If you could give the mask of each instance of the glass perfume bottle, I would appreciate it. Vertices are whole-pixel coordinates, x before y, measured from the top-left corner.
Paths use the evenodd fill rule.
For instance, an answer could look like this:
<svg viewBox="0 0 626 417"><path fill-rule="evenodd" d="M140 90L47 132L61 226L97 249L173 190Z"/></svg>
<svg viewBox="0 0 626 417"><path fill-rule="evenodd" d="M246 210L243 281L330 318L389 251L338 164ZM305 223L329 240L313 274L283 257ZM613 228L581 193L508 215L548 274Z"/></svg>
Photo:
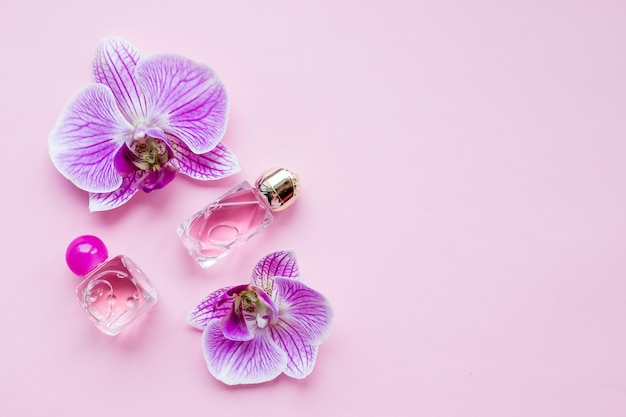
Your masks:
<svg viewBox="0 0 626 417"><path fill-rule="evenodd" d="M112 336L117 334L134 321L142 316L157 303L157 292L140 268L130 259L123 255L119 255L107 261L108 253L106 246L97 236L85 235L76 238L68 246L66 253L66 261L68 266L75 274L85 278L76 289L78 300L83 310L99 330L108 335Z"/></svg>
<svg viewBox="0 0 626 417"><path fill-rule="evenodd" d="M246 181L241 183L195 214L179 225L177 230L188 253L203 267L209 267L228 254L233 249L243 244L273 222L273 212L281 211L293 204L299 193L299 184L297 175L292 172L282 168L274 168L267 171L258 178L253 186Z"/></svg>

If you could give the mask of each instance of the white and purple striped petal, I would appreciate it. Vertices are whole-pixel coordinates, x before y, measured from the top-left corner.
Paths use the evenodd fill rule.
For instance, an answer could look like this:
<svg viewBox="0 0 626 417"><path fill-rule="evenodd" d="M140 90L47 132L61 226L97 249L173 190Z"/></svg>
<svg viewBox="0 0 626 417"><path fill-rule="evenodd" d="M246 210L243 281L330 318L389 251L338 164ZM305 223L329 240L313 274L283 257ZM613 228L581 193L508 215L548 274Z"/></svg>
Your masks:
<svg viewBox="0 0 626 417"><path fill-rule="evenodd" d="M288 361L287 354L269 336L268 332L264 331L259 332L254 338L248 341L235 341L226 339L223 335L220 320L215 319L209 322L202 335L202 346L205 359L209 370L214 377L228 385L247 384L266 382L275 378L285 370Z"/></svg>
<svg viewBox="0 0 626 417"><path fill-rule="evenodd" d="M241 170L237 159L233 153L223 144L219 143L209 152L202 154L195 154L183 143L170 136L170 143L175 156L171 164L179 169L179 172L197 180L213 180L227 177Z"/></svg>
<svg viewBox="0 0 626 417"><path fill-rule="evenodd" d="M161 55L142 59L137 65L136 70L137 80L145 95L147 108L146 122L152 125L161 127L165 132L182 140L192 152L198 154L205 153L213 149L224 135L228 114L228 99L225 89L215 73L208 67L176 55Z"/></svg>
<svg viewBox="0 0 626 417"><path fill-rule="evenodd" d="M117 189L111 192L105 193L89 193L89 210L92 212L111 210L120 206L127 202L130 198L138 192L138 189L135 184L140 181L143 175L142 171L137 171L124 177L121 186Z"/></svg>
<svg viewBox="0 0 626 417"><path fill-rule="evenodd" d="M252 277L252 285L259 287L269 295L273 295L273 277L282 277L294 279L298 279L299 275L299 271L295 255L292 251L277 251L266 256L257 263L253 270Z"/></svg>
<svg viewBox="0 0 626 417"><path fill-rule="evenodd" d="M112 91L120 110L127 119L132 122L144 117L146 112L146 105L144 96L136 82L135 75L135 68L141 57L140 53L130 44L122 39L114 38L106 38L100 44L96 52L93 64L93 72L95 81L108 86Z"/></svg>
<svg viewBox="0 0 626 417"><path fill-rule="evenodd" d="M279 318L288 326L303 337L310 345L317 345L323 342L329 336L333 313L328 301L323 295L300 282L291 279L278 277L274 279L274 300L279 310Z"/></svg>
<svg viewBox="0 0 626 417"><path fill-rule="evenodd" d="M187 318L187 323L192 326L202 330L206 327L209 322L214 319L218 319L224 317L232 307L233 303L233 298L227 294L234 286L229 286L213 292L199 302L197 306L188 313Z"/></svg>
<svg viewBox="0 0 626 417"><path fill-rule="evenodd" d="M132 127L125 119L118 109L111 90L106 86L94 83L81 91L69 102L49 137L49 154L56 168L79 188L89 192L101 193L113 191L120 187L123 180L114 167L114 158L121 146L132 133Z"/></svg>
<svg viewBox="0 0 626 417"><path fill-rule="evenodd" d="M272 339L284 350L287 355L288 359L286 368L284 372L286 375L294 378L301 379L309 375L312 371L314 367L318 351L318 347L310 344L305 336L300 333L300 329L292 327L289 323L280 319L278 324L269 327Z"/></svg>

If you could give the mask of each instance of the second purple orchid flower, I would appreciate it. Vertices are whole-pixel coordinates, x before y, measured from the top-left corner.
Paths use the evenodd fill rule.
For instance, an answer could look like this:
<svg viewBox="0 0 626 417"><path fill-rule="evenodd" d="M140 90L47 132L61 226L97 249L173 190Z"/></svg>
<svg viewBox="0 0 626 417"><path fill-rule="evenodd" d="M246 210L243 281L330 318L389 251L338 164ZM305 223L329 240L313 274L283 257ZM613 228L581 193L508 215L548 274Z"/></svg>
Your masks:
<svg viewBox="0 0 626 417"><path fill-rule="evenodd" d="M93 73L96 83L88 86L74 96L67 105L49 137L49 154L56 168L79 188L89 192L89 207L91 211L109 210L121 206L140 190L149 192L165 187L180 173L199 180L209 180L223 178L239 171L239 164L233 153L220 142L225 132L228 115L228 97L220 80L210 68L177 55L158 55L144 58L129 42L115 38L107 38L101 42L93 62Z"/></svg>
<svg viewBox="0 0 626 417"><path fill-rule="evenodd" d="M299 272L294 253L286 251L280 251L269 254L259 261L253 271L251 283L219 289L206 297L189 313L187 320L190 325L202 330L202 348L209 371L219 380L229 385L263 383L271 380L283 373L292 378L303 379L311 373L315 364L319 345L329 336L333 314L330 304L324 296L299 281Z"/></svg>

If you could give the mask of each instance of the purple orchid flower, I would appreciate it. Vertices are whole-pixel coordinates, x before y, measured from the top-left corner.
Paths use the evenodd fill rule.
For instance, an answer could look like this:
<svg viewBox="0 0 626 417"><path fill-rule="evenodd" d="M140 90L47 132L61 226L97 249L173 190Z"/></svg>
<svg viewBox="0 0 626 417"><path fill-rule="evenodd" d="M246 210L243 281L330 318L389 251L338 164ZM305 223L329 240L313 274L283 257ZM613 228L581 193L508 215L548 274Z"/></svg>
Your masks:
<svg viewBox="0 0 626 417"><path fill-rule="evenodd" d="M280 251L267 255L254 268L251 283L217 290L201 301L188 315L187 321L190 325L203 330L202 343L204 355L209 371L219 380L229 385L259 383L269 381L284 373L288 376L300 379L309 375L312 371L317 357L318 347L329 335L333 313L327 299L322 295L298 281L299 272L293 252Z"/></svg>
<svg viewBox="0 0 626 417"><path fill-rule="evenodd" d="M232 152L220 142L225 132L228 115L228 98L222 83L210 68L177 55L162 55L143 57L126 40L107 38L101 42L93 61L93 72L96 83L86 87L70 100L49 137L49 152L53 163L62 174L79 188L89 192L89 207L91 211L109 210L124 204L138 191L150 192L164 187L172 181L178 172L199 180L211 180L225 177L239 171L238 161Z"/></svg>

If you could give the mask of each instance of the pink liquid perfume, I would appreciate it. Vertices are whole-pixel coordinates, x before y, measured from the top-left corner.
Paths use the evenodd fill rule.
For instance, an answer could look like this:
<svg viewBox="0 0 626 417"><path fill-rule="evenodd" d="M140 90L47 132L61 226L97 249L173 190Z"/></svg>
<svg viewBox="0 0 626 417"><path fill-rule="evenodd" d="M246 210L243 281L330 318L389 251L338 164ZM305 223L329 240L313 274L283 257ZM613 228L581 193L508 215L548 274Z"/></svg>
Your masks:
<svg viewBox="0 0 626 417"><path fill-rule="evenodd" d="M115 335L131 323L142 316L157 303L157 292L148 279L136 264L130 259L122 254L107 261L108 252L104 243L97 236L85 235L76 238L68 246L66 253L66 261L69 267L76 275L83 276L84 280L77 287L77 298L84 311L99 330L108 335Z"/></svg>
<svg viewBox="0 0 626 417"><path fill-rule="evenodd" d="M273 222L273 212L284 210L295 201L299 193L299 187L297 175L283 168L275 168L267 171L256 180L254 187L245 181L232 189L182 223L177 230L188 253L203 267L209 267L228 254L233 249L239 246L268 226Z"/></svg>

